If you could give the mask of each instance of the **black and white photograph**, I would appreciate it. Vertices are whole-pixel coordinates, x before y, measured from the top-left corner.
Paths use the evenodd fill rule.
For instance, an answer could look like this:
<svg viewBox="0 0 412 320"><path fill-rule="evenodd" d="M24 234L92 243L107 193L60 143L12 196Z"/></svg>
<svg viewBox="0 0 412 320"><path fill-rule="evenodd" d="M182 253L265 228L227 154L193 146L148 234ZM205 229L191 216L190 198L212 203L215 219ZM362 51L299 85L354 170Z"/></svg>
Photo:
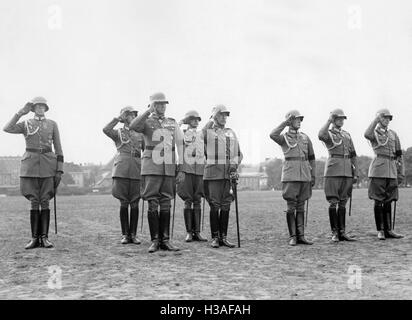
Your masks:
<svg viewBox="0 0 412 320"><path fill-rule="evenodd" d="M118 0L0 0L0 300L130 300L157 303L146 305L155 316L183 318L230 316L236 318L257 318L258 308L254 303L263 301L408 300L412 299L412 133L412 1L402 0Z"/></svg>

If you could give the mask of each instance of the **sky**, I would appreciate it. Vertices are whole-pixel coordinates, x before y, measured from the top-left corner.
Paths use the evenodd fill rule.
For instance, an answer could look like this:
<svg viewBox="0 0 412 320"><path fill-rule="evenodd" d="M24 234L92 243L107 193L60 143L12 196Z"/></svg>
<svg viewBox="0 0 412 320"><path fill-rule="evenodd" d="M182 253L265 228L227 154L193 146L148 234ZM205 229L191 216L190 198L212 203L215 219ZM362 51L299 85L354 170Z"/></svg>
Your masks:
<svg viewBox="0 0 412 320"><path fill-rule="evenodd" d="M287 111L297 109L305 116L301 130L311 138L317 158L327 156L326 149L316 136L333 109L342 108L348 116L344 129L350 132L358 154L373 156L372 151L363 134L378 109L387 107L395 116L390 125L398 134L404 148L412 146L412 136L409 127L412 116L412 1L358 0L347 1L307 0L84 0L49 1L45 0L1 0L0 5L0 91L1 128L28 101L39 95L46 97L50 107L47 117L58 122L66 162L107 164L116 151L113 142L103 134L102 129L125 105L132 105L142 113L147 107L151 93L162 91L170 101L165 114L179 121L188 110L198 110L205 125L214 104L224 104L232 110L227 125L237 133L244 156L244 163L258 163L267 158L282 157L281 149L269 137L269 132L283 120ZM23 137L0 131L0 156L23 155L25 145Z"/></svg>

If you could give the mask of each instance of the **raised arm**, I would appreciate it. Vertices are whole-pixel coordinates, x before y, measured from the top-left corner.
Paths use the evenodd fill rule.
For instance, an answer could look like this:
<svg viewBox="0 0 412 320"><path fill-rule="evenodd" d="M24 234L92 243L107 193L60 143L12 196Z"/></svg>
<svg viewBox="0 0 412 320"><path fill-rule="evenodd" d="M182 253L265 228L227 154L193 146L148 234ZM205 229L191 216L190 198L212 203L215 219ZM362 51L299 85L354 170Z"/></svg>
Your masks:
<svg viewBox="0 0 412 320"><path fill-rule="evenodd" d="M146 120L147 120L152 112L154 112L154 104L151 104L147 110L139 116L133 120L129 127L131 129L135 131L140 133L144 133L145 125Z"/></svg>
<svg viewBox="0 0 412 320"><path fill-rule="evenodd" d="M116 141L118 136L116 130L114 130L114 127L119 123L120 119L118 118L113 118L103 129L104 134L111 138L112 140Z"/></svg>
<svg viewBox="0 0 412 320"><path fill-rule="evenodd" d="M270 134L270 138L276 142L277 144L282 145L285 143L285 139L281 134L284 129L290 124L290 121L288 120L284 121L279 125L279 126L272 130L272 131Z"/></svg>
<svg viewBox="0 0 412 320"><path fill-rule="evenodd" d="M318 135L319 140L320 140L326 143L331 142L330 139L331 141L329 134L329 129L330 125L333 121L332 116L330 116L327 121L322 127L319 132Z"/></svg>
<svg viewBox="0 0 412 320"><path fill-rule="evenodd" d="M380 120L381 116L382 115L378 115L371 123L366 130L364 136L367 139L372 142L373 140L374 142L375 138L374 131L376 127Z"/></svg>
<svg viewBox="0 0 412 320"><path fill-rule="evenodd" d="M15 134L24 134L25 132L25 126L23 122L17 123L20 118L24 115L28 114L31 111L32 103L28 102L30 103L26 103L26 105L13 116L11 120L7 123L3 129L5 132Z"/></svg>

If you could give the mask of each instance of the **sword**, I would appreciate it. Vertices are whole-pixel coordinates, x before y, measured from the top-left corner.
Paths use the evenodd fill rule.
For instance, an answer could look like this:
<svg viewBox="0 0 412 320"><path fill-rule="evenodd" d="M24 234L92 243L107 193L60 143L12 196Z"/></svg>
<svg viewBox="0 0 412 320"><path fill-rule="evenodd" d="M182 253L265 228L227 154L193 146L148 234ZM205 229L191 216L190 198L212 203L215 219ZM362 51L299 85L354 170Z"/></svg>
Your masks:
<svg viewBox="0 0 412 320"><path fill-rule="evenodd" d="M57 201L56 199L57 195L57 191L55 179L54 180L54 209L55 225L55 234L57 234Z"/></svg>
<svg viewBox="0 0 412 320"><path fill-rule="evenodd" d="M143 229L144 215L144 201L142 198L142 207L141 212L142 210L141 218L142 222L141 223L141 233L143 233Z"/></svg>
<svg viewBox="0 0 412 320"><path fill-rule="evenodd" d="M395 199L394 204L394 210L393 223L392 230L394 230L395 226L396 214L397 202Z"/></svg>
<svg viewBox="0 0 412 320"><path fill-rule="evenodd" d="M202 217L202 232L204 228L204 224L205 210L205 198L203 198L203 208L202 212L203 216Z"/></svg>
<svg viewBox="0 0 412 320"><path fill-rule="evenodd" d="M307 225L308 216L309 208L309 198L306 202L306 214L305 225L305 229Z"/></svg>
<svg viewBox="0 0 412 320"><path fill-rule="evenodd" d="M349 216L351 216L352 201L352 196L351 194L349 201Z"/></svg>
<svg viewBox="0 0 412 320"><path fill-rule="evenodd" d="M238 204L237 185L237 178L236 171L230 173L231 177L230 178L231 185L235 202L236 216L237 234L238 242L238 246L240 249L240 240L239 221L239 215Z"/></svg>
<svg viewBox="0 0 412 320"><path fill-rule="evenodd" d="M176 192L174 195L173 208L172 223L171 238L173 238L174 222L175 215L176 199Z"/></svg>

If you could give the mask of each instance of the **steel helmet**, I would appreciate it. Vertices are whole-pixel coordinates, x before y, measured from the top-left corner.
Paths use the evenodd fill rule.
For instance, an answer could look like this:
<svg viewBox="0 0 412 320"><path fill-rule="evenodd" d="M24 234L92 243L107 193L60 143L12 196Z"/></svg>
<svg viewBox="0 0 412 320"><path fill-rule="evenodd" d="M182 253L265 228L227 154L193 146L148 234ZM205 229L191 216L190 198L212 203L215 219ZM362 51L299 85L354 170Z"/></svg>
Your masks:
<svg viewBox="0 0 412 320"><path fill-rule="evenodd" d="M49 109L49 105L48 107L47 101L44 97L40 96L36 97L34 97L31 101L31 102L33 105L31 109L32 112L34 112L34 109L35 105L40 104L42 104L46 106L46 111L50 110Z"/></svg>
<svg viewBox="0 0 412 320"><path fill-rule="evenodd" d="M297 110L292 110L288 112L287 112L285 116L285 118L286 120L290 118L292 115L295 118L300 118L302 122L304 117L304 116L300 114L301 113Z"/></svg>
<svg viewBox="0 0 412 320"><path fill-rule="evenodd" d="M387 108L381 108L383 109L379 109L376 114L378 115L381 114L385 117L389 117L391 121L393 118L393 116Z"/></svg>
<svg viewBox="0 0 412 320"><path fill-rule="evenodd" d="M333 116L333 119L340 118L342 118L347 119L346 115L345 115L343 110L339 108L338 108L336 109L335 109L331 111L331 115Z"/></svg>
<svg viewBox="0 0 412 320"><path fill-rule="evenodd" d="M161 92L159 92L152 94L150 97L150 102L153 103L161 103L166 104L170 103L166 100L165 94Z"/></svg>
<svg viewBox="0 0 412 320"><path fill-rule="evenodd" d="M122 114L125 113L134 113L136 117L138 113L137 109L136 111L132 106L127 106L123 108L122 108L120 112L120 116L124 115ZM119 122L123 122L125 121L121 121Z"/></svg>
<svg viewBox="0 0 412 320"><path fill-rule="evenodd" d="M185 115L185 116L182 121L185 124L187 124L189 120L194 118L195 119L199 119L197 120L201 121L201 118L198 112L194 110L192 110L188 111Z"/></svg>
<svg viewBox="0 0 412 320"><path fill-rule="evenodd" d="M229 116L230 116L230 112L226 106L222 104L220 104L216 105L213 109L214 116L215 115L217 115L219 113L225 113Z"/></svg>

